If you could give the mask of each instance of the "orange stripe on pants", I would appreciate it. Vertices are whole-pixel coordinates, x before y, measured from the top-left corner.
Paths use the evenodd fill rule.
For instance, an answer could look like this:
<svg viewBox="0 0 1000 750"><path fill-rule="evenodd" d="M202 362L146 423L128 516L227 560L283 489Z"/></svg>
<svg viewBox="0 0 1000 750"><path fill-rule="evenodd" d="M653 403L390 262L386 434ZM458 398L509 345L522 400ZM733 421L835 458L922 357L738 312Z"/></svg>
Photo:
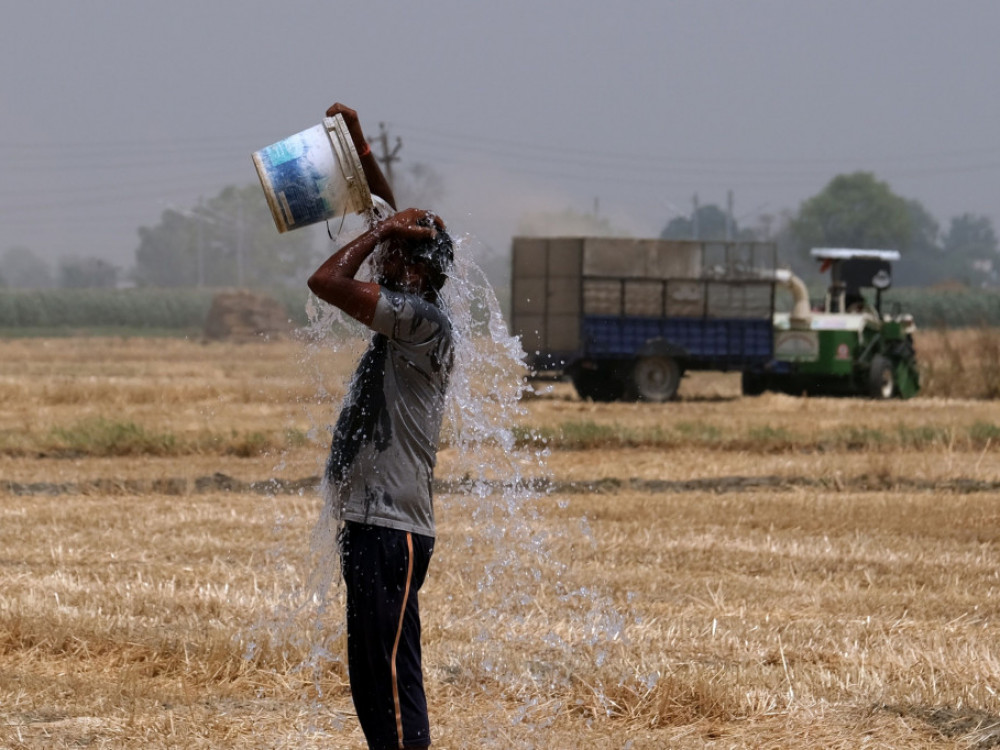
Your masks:
<svg viewBox="0 0 1000 750"><path fill-rule="evenodd" d="M401 637L405 613L412 580L413 568L413 548L412 535L407 531L406 536L408 556L407 572L397 631L392 651L391 665L392 685L398 741L398 745L401 750L404 746L401 709L398 689L396 661L399 644Z"/></svg>

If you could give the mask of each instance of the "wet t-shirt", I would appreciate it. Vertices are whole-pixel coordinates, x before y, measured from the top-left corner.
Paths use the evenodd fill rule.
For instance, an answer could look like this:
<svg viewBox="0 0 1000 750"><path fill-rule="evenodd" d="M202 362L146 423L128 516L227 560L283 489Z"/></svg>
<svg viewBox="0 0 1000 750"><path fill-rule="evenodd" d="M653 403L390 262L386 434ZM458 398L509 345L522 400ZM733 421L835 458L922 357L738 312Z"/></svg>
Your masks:
<svg viewBox="0 0 1000 750"><path fill-rule="evenodd" d="M375 333L355 372L334 432L326 474L327 495L341 519L434 536L432 482L446 390L452 363L452 331L448 319L438 307L416 296L382 289L372 324Z"/></svg>

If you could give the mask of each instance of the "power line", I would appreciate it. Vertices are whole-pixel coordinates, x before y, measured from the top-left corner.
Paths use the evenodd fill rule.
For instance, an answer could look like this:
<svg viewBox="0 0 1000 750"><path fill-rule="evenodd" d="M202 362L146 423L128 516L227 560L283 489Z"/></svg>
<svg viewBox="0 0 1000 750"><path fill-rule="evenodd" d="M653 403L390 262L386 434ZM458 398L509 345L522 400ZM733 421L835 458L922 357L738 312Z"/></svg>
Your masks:
<svg viewBox="0 0 1000 750"><path fill-rule="evenodd" d="M491 137L419 126L407 125L406 130L417 135L417 140L464 150L538 161L605 160L618 164L624 161L661 164L674 168L685 166L703 169L707 166L719 166L729 169L737 167L812 167L837 165L849 162L864 162L884 164L898 162L909 164L930 160L970 159L980 157L994 159L1000 155L1000 146L954 149L932 152L880 155L853 155L820 158L786 157L741 157L699 156L607 151L531 141ZM109 141L0 142L0 150L12 150L34 160L39 158L62 161L66 159L100 157L125 157L126 162L135 155L172 157L163 160L151 159L150 164L172 162L174 154L198 151L224 152L216 160L237 159L235 143L257 143L267 139L256 135L235 136L228 135L165 139L154 141L137 139ZM384 154L389 154L388 143L382 145ZM25 154L36 149L42 154Z"/></svg>
<svg viewBox="0 0 1000 750"><path fill-rule="evenodd" d="M451 144L460 141L512 148L520 152L542 152L529 158L547 158L552 155L595 157L616 160L630 160L639 161L660 160L675 164L687 164L760 165L785 164L811 166L833 165L851 161L871 162L876 161L897 161L909 163L917 160L943 158L971 158L977 156L1000 156L1000 146L956 149L947 151L873 156L857 155L821 158L777 157L757 157L681 156L631 152L614 152L555 145L454 133L418 126L407 126L407 130L418 134L422 133L432 141L436 138L441 142Z"/></svg>
<svg viewBox="0 0 1000 750"><path fill-rule="evenodd" d="M210 148L224 139L208 137L165 141L168 146L151 152L147 141L133 141L134 151L117 148L121 143L32 144L45 152L13 154L5 160L10 178L16 178L19 170L52 172L46 189L27 190L22 186L0 189L0 198L21 198L0 204L0 214L7 223L22 224L36 217L48 220L58 213L127 204L135 206L137 201L162 200L165 194L204 193L207 185L234 181L234 171L215 168L230 165L246 171L246 183L252 183L249 152L237 151L231 139L225 139L225 147ZM858 168L858 161L827 159L735 159L626 154L446 132L417 126L413 140L432 163L453 164L467 163L463 155L490 160L508 173L531 176L558 183L603 183L620 196L647 188L658 191L737 188L741 190L817 187L826 181L825 172ZM1000 170L1000 148L969 148L908 157L906 164L891 168L891 179L929 178ZM387 125L380 122L380 161L391 183L394 164L400 161L401 137L391 149ZM95 180L77 188L61 184L60 175L82 170L94 172ZM141 179L103 181L109 173L142 170L146 176ZM185 169L185 177L162 178L158 174L167 169ZM929 165L921 159L952 159L951 163ZM892 156L878 160L879 165L905 157ZM97 149L111 149L105 159ZM14 148L9 142L0 148Z"/></svg>

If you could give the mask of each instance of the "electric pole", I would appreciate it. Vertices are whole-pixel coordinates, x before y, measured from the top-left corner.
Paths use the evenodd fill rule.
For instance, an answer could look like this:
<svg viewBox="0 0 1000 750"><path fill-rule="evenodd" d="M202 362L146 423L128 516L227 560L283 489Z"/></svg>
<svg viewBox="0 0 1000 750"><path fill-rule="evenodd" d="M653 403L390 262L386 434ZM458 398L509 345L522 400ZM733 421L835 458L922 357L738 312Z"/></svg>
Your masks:
<svg viewBox="0 0 1000 750"><path fill-rule="evenodd" d="M727 204L726 227L726 241L732 241L734 232L734 195L732 190L727 191Z"/></svg>
<svg viewBox="0 0 1000 750"><path fill-rule="evenodd" d="M697 240L699 239L699 201L698 194L694 193L692 200L693 202L692 223L692 239Z"/></svg>
<svg viewBox="0 0 1000 750"><path fill-rule="evenodd" d="M202 214L203 204L203 199L199 197L197 213L197 287L200 288L204 286L205 278L205 264L204 260L205 252L205 218Z"/></svg>
<svg viewBox="0 0 1000 750"><path fill-rule="evenodd" d="M379 122L380 129L379 140L381 147L382 155L376 158L381 164L390 188L395 189L392 171L392 163L399 160L398 153L402 145L401 138L397 136L395 145L391 152L389 149L389 135L386 126L384 122Z"/></svg>
<svg viewBox="0 0 1000 750"><path fill-rule="evenodd" d="M243 288L244 282L244 232L243 209L243 198L238 196L236 226L237 237L236 237L237 283L238 288Z"/></svg>

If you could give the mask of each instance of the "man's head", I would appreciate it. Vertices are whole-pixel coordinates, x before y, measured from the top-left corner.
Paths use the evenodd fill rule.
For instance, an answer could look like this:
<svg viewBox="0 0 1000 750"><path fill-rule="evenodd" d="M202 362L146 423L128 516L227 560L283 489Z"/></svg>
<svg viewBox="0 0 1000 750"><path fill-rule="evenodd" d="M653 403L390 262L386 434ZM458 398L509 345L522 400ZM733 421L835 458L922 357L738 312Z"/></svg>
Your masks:
<svg viewBox="0 0 1000 750"><path fill-rule="evenodd" d="M414 241L411 246L411 258L424 265L428 273L429 286L438 292L445 282L454 261L454 255L453 242L449 234L443 230L437 230L434 237L424 240Z"/></svg>
<svg viewBox="0 0 1000 750"><path fill-rule="evenodd" d="M381 284L395 291L403 291L418 294L432 302L436 302L438 292L445 282L454 260L453 240L445 230L437 230L433 238L415 240L393 239L383 251L379 271L379 280Z"/></svg>

